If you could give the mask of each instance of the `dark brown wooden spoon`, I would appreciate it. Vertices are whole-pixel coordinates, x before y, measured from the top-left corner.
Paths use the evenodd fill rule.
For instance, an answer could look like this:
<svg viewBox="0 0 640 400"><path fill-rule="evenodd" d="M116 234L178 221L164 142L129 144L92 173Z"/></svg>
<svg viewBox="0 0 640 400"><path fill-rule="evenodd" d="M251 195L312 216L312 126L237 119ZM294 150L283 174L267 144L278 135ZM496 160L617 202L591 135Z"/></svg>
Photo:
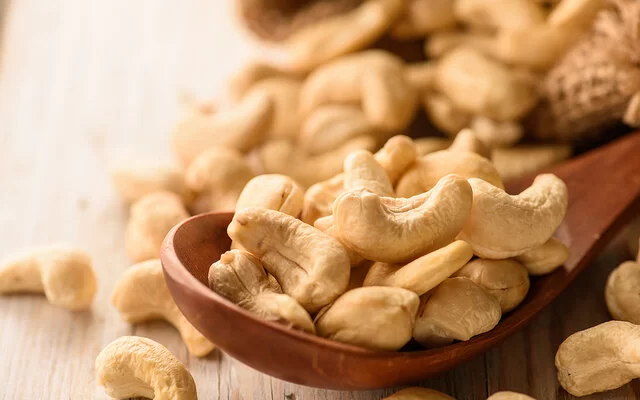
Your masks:
<svg viewBox="0 0 640 400"><path fill-rule="evenodd" d="M372 351L292 330L276 323L265 321L212 292L207 286L208 269L231 244L225 230L232 217L232 213L213 213L198 215L176 226L167 236L163 245L161 257L168 286L178 306L191 323L222 350L247 365L275 377L299 384L323 388L352 390L382 388L414 382L444 371L487 350L526 325L539 312L562 292L627 221L640 194L640 133L636 133L549 170L567 182L570 198L566 217L556 236L570 247L571 254L565 265L551 274L532 279L529 295L518 308L505 316L495 329L466 341L435 349L397 352ZM517 193L532 182L532 177L509 184L509 192Z"/></svg>

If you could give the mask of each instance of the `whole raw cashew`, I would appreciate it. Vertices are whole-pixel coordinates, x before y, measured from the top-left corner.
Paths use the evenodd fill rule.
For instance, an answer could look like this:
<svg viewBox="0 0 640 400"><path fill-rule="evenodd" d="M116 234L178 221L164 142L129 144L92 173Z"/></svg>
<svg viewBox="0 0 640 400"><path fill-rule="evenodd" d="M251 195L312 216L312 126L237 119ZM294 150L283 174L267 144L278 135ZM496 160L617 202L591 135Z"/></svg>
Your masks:
<svg viewBox="0 0 640 400"><path fill-rule="evenodd" d="M247 95L249 97L255 96L256 98L265 97L271 100L273 107L273 113L270 125L264 125L263 127L267 132L267 136L271 138L278 138L295 139L298 135L302 121L302 117L298 111L299 96L302 84L300 80L286 77L274 77L265 79L257 83L252 87Z"/></svg>
<svg viewBox="0 0 640 400"><path fill-rule="evenodd" d="M436 82L438 90L451 99L452 103L461 109L470 113L482 115L501 121L518 119L523 116L535 106L537 99L537 90L533 81L529 78L514 73L502 64L489 58L477 50L467 47L460 47L449 52L439 60L436 70Z"/></svg>
<svg viewBox="0 0 640 400"><path fill-rule="evenodd" d="M315 320L317 335L330 339L371 349L388 350L398 350L410 340L416 313L419 305L419 299L416 294L406 289L389 287L363 287L351 290L342 295L332 304L320 311Z"/></svg>
<svg viewBox="0 0 640 400"><path fill-rule="evenodd" d="M344 248L338 240L299 220L281 212L259 208L246 208L236 213L228 229L229 236L248 251L259 258L269 273L275 277L285 293L293 297L309 312L313 313L334 300L345 291L349 280L350 266L348 257Z"/></svg>
<svg viewBox="0 0 640 400"><path fill-rule="evenodd" d="M565 215L568 203L568 194L566 185L562 180L551 174L544 174L536 177L532 185L518 195L511 196L504 191L480 179L470 178L469 182L473 190L473 205L470 216L459 237L472 245L475 254L483 258L500 259L518 256L545 243L557 229Z"/></svg>
<svg viewBox="0 0 640 400"><path fill-rule="evenodd" d="M129 203L133 203L148 194L159 191L167 191L172 192L183 198L185 202L189 201L190 197L185 186L184 177L184 172L181 168L170 166L155 165L150 163L127 163L116 167L111 170L111 182L119 194Z"/></svg>
<svg viewBox="0 0 640 400"><path fill-rule="evenodd" d="M433 188L440 179L448 174L456 174L466 178L480 178L498 187L503 188L502 181L498 172L489 160L477 154L469 152L453 152L449 150L444 150L425 155L417 160L403 175L398 182L395 188L397 196L406 197L417 195Z"/></svg>
<svg viewBox="0 0 640 400"><path fill-rule="evenodd" d="M456 19L454 13L454 6L455 2L450 0L411 0L407 8L400 19L396 24L391 31L391 35L397 38L404 39L422 38L429 33L439 30L455 27L456 23Z"/></svg>
<svg viewBox="0 0 640 400"><path fill-rule="evenodd" d="M640 364L638 348L638 343L640 339L640 326L628 322L616 321L609 321L588 329L577 332L567 338L559 347L555 359L555 364L558 371L558 379L561 386L571 394L575 396L584 396L592 393L601 392L617 388L640 376Z"/></svg>
<svg viewBox="0 0 640 400"><path fill-rule="evenodd" d="M420 387L411 387L399 391L389 396L384 398L383 400L455 400L454 398L438 391L431 389Z"/></svg>
<svg viewBox="0 0 640 400"><path fill-rule="evenodd" d="M293 328L315 333L315 328L309 314L296 300L280 291L275 291L268 279L263 267L259 260L249 253L241 250L231 250L224 253L219 260L211 265L208 276L209 286L215 292L243 308L253 312L265 319L281 323Z"/></svg>
<svg viewBox="0 0 640 400"><path fill-rule="evenodd" d="M198 331L191 324L180 311L172 298L165 281L161 263L159 259L153 259L136 264L126 270L112 292L111 301L120 314L123 320L131 324L160 319L167 321L178 330L190 353L198 357L204 357L216 347Z"/></svg>
<svg viewBox="0 0 640 400"><path fill-rule="evenodd" d="M405 79L419 94L424 95L433 89L435 76L435 62L430 61L408 64L405 69Z"/></svg>
<svg viewBox="0 0 640 400"><path fill-rule="evenodd" d="M640 293L638 289L640 286L640 263L628 261L623 263L612 271L609 275L605 289L605 298L608 310L614 319L628 321L640 326Z"/></svg>
<svg viewBox="0 0 640 400"><path fill-rule="evenodd" d="M332 178L315 184L309 187L305 193L301 220L311 225L321 218L330 216L332 213L332 207L335 200L340 194L344 192L344 174L339 174Z"/></svg>
<svg viewBox="0 0 640 400"><path fill-rule="evenodd" d="M476 335L489 331L497 325L501 317L501 310L498 300L468 278L457 277L447 279L432 291L423 296L421 308L417 315L413 334L414 339L426 347L436 347L449 344L456 340L465 341Z"/></svg>
<svg viewBox="0 0 640 400"><path fill-rule="evenodd" d="M335 103L340 104L360 103L365 115L378 127L391 131L403 129L409 124L414 115L417 104L417 93L405 79L403 61L390 53L379 50L368 50L363 52L346 56L322 66L310 74L303 86L300 100L303 113L307 116L315 109L323 105Z"/></svg>
<svg viewBox="0 0 640 400"><path fill-rule="evenodd" d="M597 13L605 3L603 0L563 0L554 7L548 17L547 22L550 26L568 29L577 29L582 30L588 28L593 21Z"/></svg>
<svg viewBox="0 0 640 400"><path fill-rule="evenodd" d="M492 29L515 28L535 26L544 24L546 17L544 9L538 3L528 0L457 0L455 3L455 15L459 20L474 27L482 29Z"/></svg>
<svg viewBox="0 0 640 400"><path fill-rule="evenodd" d="M466 179L456 175L448 175L440 180L436 186L430 191L408 199L400 198L381 197L369 192L356 190L343 193L334 203L333 210L335 235L366 259L391 263L407 262L450 243L458 233L467 220L472 205L472 193Z"/></svg>
<svg viewBox="0 0 640 400"><path fill-rule="evenodd" d="M468 127L473 116L468 112L462 109L455 104L446 96L436 92L430 92L423 96L423 105L430 122L437 128L448 136L453 137L462 129Z"/></svg>
<svg viewBox="0 0 640 400"><path fill-rule="evenodd" d="M497 392L486 399L489 400L536 400L536 399L527 395L519 393L508 391L500 391L502 392Z"/></svg>
<svg viewBox="0 0 640 400"><path fill-rule="evenodd" d="M415 162L417 155L416 147L412 139L403 135L396 135L388 140L381 149L377 151L374 155L375 160L379 163L386 172L391 184L394 185L406 170Z"/></svg>
<svg viewBox="0 0 640 400"><path fill-rule="evenodd" d="M527 269L529 274L535 276L547 274L551 272L564 263L569 258L569 248L557 239L552 237L547 242L524 253L513 258L523 265Z"/></svg>
<svg viewBox="0 0 640 400"><path fill-rule="evenodd" d="M246 183L250 181L255 175L247 160L237 151L229 148L213 147L199 155L186 171L185 179L187 186L194 194L196 198L193 205L193 212L198 213L213 211L229 211L234 210L238 199Z"/></svg>
<svg viewBox="0 0 640 400"><path fill-rule="evenodd" d="M236 205L236 210L253 207L261 207L278 211L288 214L295 217L299 216L302 209L304 194L304 190L291 178L285 175L273 174L267 174L254 177L243 188Z"/></svg>
<svg viewBox="0 0 640 400"><path fill-rule="evenodd" d="M472 247L463 241L454 241L453 243L425 255L405 265L396 265L378 262L372 264L362 286L389 286L405 288L412 291L421 296L441 283L465 265L473 256Z"/></svg>
<svg viewBox="0 0 640 400"><path fill-rule="evenodd" d="M260 82L272 78L287 78L291 79L302 80L305 76L284 71L258 61L253 61L244 65L240 68L229 78L228 87L228 91L231 99L237 102L241 100L250 89Z"/></svg>
<svg viewBox="0 0 640 400"><path fill-rule="evenodd" d="M502 313L509 312L518 306L524 299L528 292L530 284L527 269L521 264L512 260L497 260L475 259L457 271L453 276L456 277L465 277L470 279L479 286L495 297L499 302Z"/></svg>
<svg viewBox="0 0 640 400"><path fill-rule="evenodd" d="M377 162L372 154L365 150L361 150L352 153L347 156L344 161L344 186L345 190L363 189L372 193L382 196L394 196L394 191L390 181L386 172L381 165Z"/></svg>
<svg viewBox="0 0 640 400"><path fill-rule="evenodd" d="M534 173L542 169L558 163L567 159L572 155L572 149L570 145L551 144L549 145L521 145L510 148L496 148L492 150L492 160L497 170L503 178L505 180L516 178L530 173Z"/></svg>
<svg viewBox="0 0 640 400"><path fill-rule="evenodd" d="M90 256L83 251L58 245L43 247L29 248L18 254L11 256L0 264L0 294L25 293L44 293L49 303L59 307L75 310L84 310L90 307L97 289L96 277L91 264Z"/></svg>
<svg viewBox="0 0 640 400"><path fill-rule="evenodd" d="M448 149L449 151L458 152L469 152L478 154L488 159L491 157L489 148L479 139L475 131L471 129L462 129L457 135Z"/></svg>
<svg viewBox="0 0 640 400"><path fill-rule="evenodd" d="M452 144L452 140L447 138L433 137L426 137L424 138L419 138L414 140L417 156L419 157L435 152L446 149Z"/></svg>
<svg viewBox="0 0 640 400"><path fill-rule="evenodd" d="M354 268L359 266L366 260L359 254L347 243L342 242L335 234L334 223L334 219L333 215L329 215L318 219L315 221L313 226L321 231L338 239L343 246L348 256L350 265Z"/></svg>
<svg viewBox="0 0 640 400"><path fill-rule="evenodd" d="M259 94L252 96L246 96L239 104L228 110L222 110L214 114L192 113L177 125L173 137L173 146L176 153L187 166L199 155L211 147L220 146L232 148L242 152L248 151L262 141L273 117L274 106L270 97Z"/></svg>
<svg viewBox="0 0 640 400"><path fill-rule="evenodd" d="M197 392L193 378L185 366L162 345L150 339L134 336L123 336L113 341L102 350L95 360L95 366L98 385L104 386L106 394L112 398L121 399L140 397L158 400L197 400Z"/></svg>
<svg viewBox="0 0 640 400"><path fill-rule="evenodd" d="M477 138L483 142L489 149L509 147L520 141L524 134L522 126L520 123L513 121L496 121L490 118L482 116L476 116L471 120L470 127L475 133Z"/></svg>
<svg viewBox="0 0 640 400"><path fill-rule="evenodd" d="M178 196L169 192L154 192L133 203L130 209L130 215L125 234L125 245L130 258L135 262L158 258L161 245L166 235L175 225L190 217L188 213Z"/></svg>

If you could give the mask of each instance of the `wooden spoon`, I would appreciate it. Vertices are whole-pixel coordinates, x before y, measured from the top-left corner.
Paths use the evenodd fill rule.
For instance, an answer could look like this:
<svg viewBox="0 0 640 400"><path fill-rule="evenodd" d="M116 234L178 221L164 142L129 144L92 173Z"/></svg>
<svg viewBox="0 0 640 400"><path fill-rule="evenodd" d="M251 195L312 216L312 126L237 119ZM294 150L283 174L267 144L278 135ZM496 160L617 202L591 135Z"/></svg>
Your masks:
<svg viewBox="0 0 640 400"><path fill-rule="evenodd" d="M323 388L352 390L382 388L411 383L442 372L487 350L526 325L539 312L563 291L626 222L633 211L633 205L640 194L640 133L634 133L606 146L549 170L564 180L569 188L570 200L565 220L558 230L557 237L570 247L571 254L565 265L548 275L532 279L528 296L520 306L504 317L495 329L466 341L435 349L397 352L372 351L292 330L274 322L265 321L209 290L207 286L208 269L231 244L225 232L233 213L213 213L198 215L176 226L167 236L163 245L161 257L168 286L178 306L191 323L209 339L230 355L251 367L275 377L299 384ZM509 185L509 192L517 193L532 182L531 176Z"/></svg>

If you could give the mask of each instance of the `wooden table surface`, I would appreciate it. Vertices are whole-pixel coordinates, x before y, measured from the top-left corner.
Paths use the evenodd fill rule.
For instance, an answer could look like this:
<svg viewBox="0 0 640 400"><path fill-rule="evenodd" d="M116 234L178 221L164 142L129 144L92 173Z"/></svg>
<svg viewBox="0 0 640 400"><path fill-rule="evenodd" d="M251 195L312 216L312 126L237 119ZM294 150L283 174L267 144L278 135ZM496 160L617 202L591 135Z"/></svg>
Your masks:
<svg viewBox="0 0 640 400"><path fill-rule="evenodd" d="M121 321L109 300L112 287L130 263L124 251L123 233L127 210L108 183L107 167L112 163L131 154L149 160L171 158L167 138L180 110L176 99L181 92L190 92L201 98L215 98L222 91L225 78L252 53L251 47L231 19L230 1L212 0L165 1L161 0L17 0L0 2L0 211L0 255L6 255L23 246L67 242L86 248L93 257L100 287L91 311L76 314L51 306L40 296L0 297L0 399L17 400L108 398L95 382L92 362L103 346L121 335L145 335L164 344L192 370L201 399L377 399L394 391L338 392L296 386L259 373L216 351L205 360L189 357L175 330L163 322L133 327ZM607 273L627 256L621 244L610 246L567 292L528 327L493 350L441 376L421 382L460 399L483 399L499 389L524 392L540 400L573 398L557 385L553 360L558 344L571 333L608 320L602 294ZM616 390L587 399L632 399L640 397L640 381Z"/></svg>

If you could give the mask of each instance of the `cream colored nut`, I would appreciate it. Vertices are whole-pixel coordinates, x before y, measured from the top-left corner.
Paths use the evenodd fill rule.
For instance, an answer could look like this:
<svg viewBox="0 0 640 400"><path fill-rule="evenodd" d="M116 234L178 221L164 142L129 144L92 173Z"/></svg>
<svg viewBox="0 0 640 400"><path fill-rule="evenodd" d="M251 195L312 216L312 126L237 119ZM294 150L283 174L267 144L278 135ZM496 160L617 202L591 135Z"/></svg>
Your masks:
<svg viewBox="0 0 640 400"><path fill-rule="evenodd" d="M628 104L623 117L623 121L624 123L633 127L640 127L640 91L631 97Z"/></svg>
<svg viewBox="0 0 640 400"><path fill-rule="evenodd" d="M267 174L254 177L245 185L238 199L236 206L236 210L252 207L261 207L278 211L297 217L299 216L301 211L304 197L304 190L291 178L285 175L273 174Z"/></svg>
<svg viewBox="0 0 640 400"><path fill-rule="evenodd" d="M188 165L199 155L212 147L220 146L232 148L242 152L246 152L262 142L273 118L274 106L270 97L258 93L257 95L247 96L237 105L227 110L221 110L214 114L192 113L179 123L174 132L172 141L175 152L184 163Z"/></svg>
<svg viewBox="0 0 640 400"><path fill-rule="evenodd" d="M433 89L435 76L435 63L432 61L425 61L416 63L408 64L405 69L405 80L419 93L423 95Z"/></svg>
<svg viewBox="0 0 640 400"><path fill-rule="evenodd" d="M473 190L473 205L470 216L459 237L471 244L476 255L483 258L500 259L518 256L547 242L563 220L568 204L568 194L566 184L553 174L544 174L536 177L532 185L518 195L509 195L504 191L480 179L470 178L469 182Z"/></svg>
<svg viewBox="0 0 640 400"><path fill-rule="evenodd" d="M358 107L351 105L326 105L318 108L313 111L303 123L298 140L298 144L303 151L310 155L315 155L336 150L345 143L352 139L365 135L382 139L385 134L371 122Z"/></svg>
<svg viewBox="0 0 640 400"><path fill-rule="evenodd" d="M502 392L497 392L486 399L489 400L536 400L536 399L527 395L519 393L508 391L500 391Z"/></svg>
<svg viewBox="0 0 640 400"><path fill-rule="evenodd" d="M278 322L293 328L315 333L315 328L309 314L296 300L280 291L274 291L261 262L248 252L240 250L231 250L224 253L219 260L211 265L208 276L209 287L215 292L241 307L253 312L267 320Z"/></svg>
<svg viewBox="0 0 640 400"><path fill-rule="evenodd" d="M540 246L532 249L518 256L513 258L523 265L527 269L529 274L535 276L547 274L551 272L564 263L569 258L569 248L557 239L552 237L546 242Z"/></svg>
<svg viewBox="0 0 640 400"><path fill-rule="evenodd" d="M551 26L566 29L574 29L585 30L590 27L597 13L603 6L605 2L602 0L563 0L552 10L547 19L547 24Z"/></svg>
<svg viewBox="0 0 640 400"><path fill-rule="evenodd" d="M537 26L545 23L546 18L546 14L543 8L535 2L528 0L457 0L455 3L455 16L461 21L476 28L494 30L498 29Z"/></svg>
<svg viewBox="0 0 640 400"><path fill-rule="evenodd" d="M575 333L567 338L559 347L555 359L555 364L558 371L558 379L560 384L566 391L575 396L583 396L594 393L615 389L640 376L638 344L640 337L640 326L628 322L616 321L609 321L588 329Z"/></svg>
<svg viewBox="0 0 640 400"><path fill-rule="evenodd" d="M438 151L447 149L452 143L452 140L447 138L433 137L426 137L424 138L419 138L414 140L417 156L420 157Z"/></svg>
<svg viewBox="0 0 640 400"><path fill-rule="evenodd" d="M145 196L131 205L130 216L125 233L125 246L130 257L134 262L138 262L159 257L160 248L167 233L177 224L188 218L189 214L178 196L169 192L156 192Z"/></svg>
<svg viewBox="0 0 640 400"><path fill-rule="evenodd" d="M286 77L274 77L265 79L257 83L252 87L247 96L256 98L265 97L271 100L273 107L273 113L270 125L266 125L262 128L267 130L267 136L271 138L278 138L295 139L298 135L302 121L302 117L299 113L299 99L302 83L300 80Z"/></svg>
<svg viewBox="0 0 640 400"><path fill-rule="evenodd" d="M196 197L193 206L194 213L199 213L211 211L229 211L234 210L239 197L246 183L254 177L254 173L246 159L237 151L229 148L219 147L213 147L199 155L188 168L185 175L186 186Z"/></svg>
<svg viewBox="0 0 640 400"><path fill-rule="evenodd" d="M299 220L281 212L259 208L248 208L238 211L228 229L230 238L259 258L269 273L273 275L281 286L284 293L293 297L311 314L337 298L346 289L349 279L350 264L345 250L338 240Z"/></svg>
<svg viewBox="0 0 640 400"><path fill-rule="evenodd" d="M84 251L60 245L28 248L21 252L8 257L0 265L0 294L27 293L44 293L48 302L56 306L76 311L88 309L91 305L97 289L96 277L92 267L90 256Z"/></svg>
<svg viewBox="0 0 640 400"><path fill-rule="evenodd" d="M348 104L359 103L363 111L370 121L380 128L390 131L404 129L411 121L415 113L418 98L417 93L406 80L404 74L405 63L393 54L380 50L369 50L345 56L323 66L312 72L304 83L300 100L302 112L309 116L314 109L327 104Z"/></svg>
<svg viewBox="0 0 640 400"><path fill-rule="evenodd" d="M376 152L374 156L376 160L386 172L391 184L394 185L406 170L415 162L417 155L415 144L411 138L403 135L396 135L388 140L381 149Z"/></svg>
<svg viewBox="0 0 640 400"><path fill-rule="evenodd" d="M475 259L457 271L453 277L465 277L470 279L479 286L495 297L499 302L502 313L509 312L518 306L524 299L528 292L530 284L527 269L521 264L512 260L497 260Z"/></svg>
<svg viewBox="0 0 640 400"><path fill-rule="evenodd" d="M401 39L407 39L424 38L424 36L432 32L443 29L451 28L456 26L456 19L454 13L454 1L448 0L410 0L409 5L391 31L391 36Z"/></svg>
<svg viewBox="0 0 640 400"><path fill-rule="evenodd" d="M159 259L152 259L134 265L125 271L113 291L111 297L111 302L118 311L122 319L131 324L160 319L167 321L177 329L186 345L189 352L198 357L203 357L210 353L216 347L201 334L182 314L173 300L165 281L161 263Z"/></svg>
<svg viewBox="0 0 640 400"><path fill-rule="evenodd" d="M340 194L344 192L344 174L339 174L332 178L315 184L309 187L305 193L302 212L300 219L306 223L315 225L315 222L319 219L332 215L332 207L335 200Z"/></svg>
<svg viewBox="0 0 640 400"><path fill-rule="evenodd" d="M313 69L346 54L366 48L381 36L400 17L406 6L406 2L402 0L371 0L364 3L351 11L327 18L298 31L284 42L282 49L273 55L273 62L279 67L288 71L305 72Z"/></svg>
<svg viewBox="0 0 640 400"><path fill-rule="evenodd" d="M519 122L513 121L496 121L490 118L481 116L475 116L470 123L470 127L475 133L477 138L485 144L488 148L492 149L497 148L510 147L521 140L524 134L522 126Z"/></svg>
<svg viewBox="0 0 640 400"><path fill-rule="evenodd" d="M473 32L468 32L460 30L444 30L446 31L437 32L427 37L424 46L424 52L428 59L437 59L454 49L463 46L473 48L485 54L492 55L495 53L495 36L491 34L477 31Z"/></svg>
<svg viewBox="0 0 640 400"><path fill-rule="evenodd" d="M383 400L455 400L454 398L435 390L421 387L411 387L399 391L395 393L390 396L384 398Z"/></svg>
<svg viewBox="0 0 640 400"><path fill-rule="evenodd" d="M391 263L407 262L450 243L458 233L468 218L472 201L472 193L466 179L456 175L448 175L441 179L435 187L430 191L411 198L400 198L382 197L369 192L356 190L343 193L334 203L333 210L335 235L366 259Z"/></svg>
<svg viewBox="0 0 640 400"><path fill-rule="evenodd" d="M423 296L421 307L416 318L413 336L416 341L427 347L437 347L449 344L456 340L465 341L477 335L493 329L498 323L501 317L501 310L498 300L468 278L457 277L447 279L432 291Z"/></svg>
<svg viewBox="0 0 640 400"><path fill-rule="evenodd" d="M334 223L334 219L333 215L329 215L324 217L320 218L315 221L313 226L321 231L338 239L343 246L348 256L351 267L358 267L366 260L361 256L350 246L335 236Z"/></svg>
<svg viewBox="0 0 640 400"><path fill-rule="evenodd" d="M398 350L410 340L416 313L419 305L419 299L416 294L406 289L389 287L363 287L351 290L343 294L332 304L320 311L315 320L317 335L330 339L371 349L382 350Z"/></svg>
<svg viewBox="0 0 640 400"><path fill-rule="evenodd" d="M423 98L423 105L427 116L429 120L436 128L444 133L448 136L453 137L461 130L469 126L472 119L472 115L466 111L460 108L451 101L447 96L434 92L429 92Z"/></svg>
<svg viewBox="0 0 640 400"><path fill-rule="evenodd" d="M455 241L450 244L425 255L405 265L399 265L377 262L372 265L364 281L362 286L386 286L399 287L410 290L421 296L441 283L465 265L473 256L472 247L463 241Z"/></svg>
<svg viewBox="0 0 640 400"><path fill-rule="evenodd" d="M259 61L251 61L240 68L229 77L228 86L228 90L230 98L237 102L241 100L252 87L264 80L272 78L287 78L291 79L302 80L304 76L287 72L266 64Z"/></svg>
<svg viewBox="0 0 640 400"><path fill-rule="evenodd" d="M150 339L134 336L124 336L115 340L105 347L96 358L95 365L98 385L103 386L107 395L116 399L124 399L140 397L158 400L197 400L197 392L193 378L185 366L162 345Z"/></svg>
<svg viewBox="0 0 640 400"><path fill-rule="evenodd" d="M385 170L376 160L371 152L363 150L353 152L346 157L344 161L344 186L345 190L363 189L372 193L382 196L394 196L394 191L388 176Z"/></svg>
<svg viewBox="0 0 640 400"><path fill-rule="evenodd" d="M110 171L111 175L111 181L116 190L124 199L127 203L133 203L148 194L159 191L167 191L172 192L183 198L185 202L189 201L190 197L187 193L184 180L184 172L181 168L164 165L155 165L151 163L132 162L117 166Z"/></svg>
<svg viewBox="0 0 640 400"><path fill-rule="evenodd" d="M496 148L492 150L492 161L500 175L505 180L513 179L527 174L534 173L540 170L558 163L567 159L572 155L572 148L568 145L551 144L549 145L521 145L510 148Z"/></svg>
<svg viewBox="0 0 640 400"><path fill-rule="evenodd" d="M451 99L452 103L462 110L475 114L483 115L501 121L518 119L522 117L534 107L537 101L537 88L532 80L512 71L498 62L469 47L461 47L448 52L438 63L436 70L436 83L439 91Z"/></svg>
<svg viewBox="0 0 640 400"><path fill-rule="evenodd" d="M407 170L400 179L395 187L397 196L406 197L417 195L431 189L440 179L448 174L456 174L466 178L480 178L498 187L503 188L502 181L497 171L489 160L477 154L468 152L454 152L447 150L432 153L419 158L412 167Z"/></svg>
<svg viewBox="0 0 640 400"><path fill-rule="evenodd" d="M326 232L332 229L334 223L334 219L333 215L329 215L316 219L313 225L313 226L322 231L322 232Z"/></svg>
<svg viewBox="0 0 640 400"><path fill-rule="evenodd" d="M623 263L612 271L609 275L605 289L605 298L608 310L614 319L628 321L640 326L640 290L640 263L628 261Z"/></svg>
<svg viewBox="0 0 640 400"><path fill-rule="evenodd" d="M448 150L455 152L469 152L478 154L488 159L491 157L489 148L478 137L475 131L471 129L463 129L457 134Z"/></svg>

